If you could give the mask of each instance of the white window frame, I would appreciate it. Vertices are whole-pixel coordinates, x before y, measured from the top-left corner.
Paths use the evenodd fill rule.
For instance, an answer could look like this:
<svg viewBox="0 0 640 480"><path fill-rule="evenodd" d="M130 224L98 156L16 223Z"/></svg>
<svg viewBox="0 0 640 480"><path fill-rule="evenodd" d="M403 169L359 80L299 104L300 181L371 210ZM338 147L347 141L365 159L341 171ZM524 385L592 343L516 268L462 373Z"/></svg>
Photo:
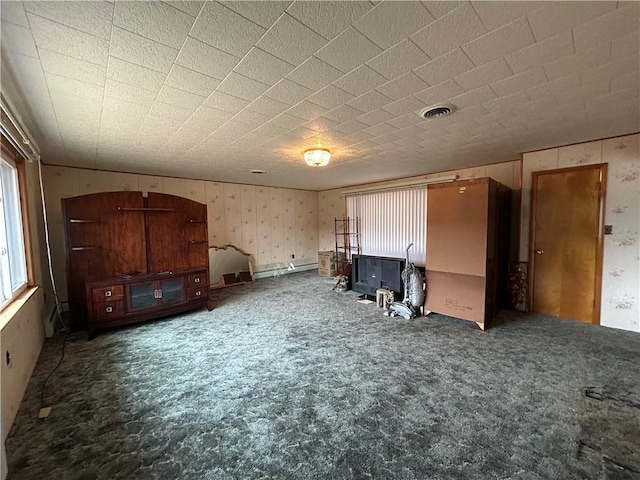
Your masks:
<svg viewBox="0 0 640 480"><path fill-rule="evenodd" d="M28 287L29 276L23 213L21 191L20 171L15 161L3 149L0 158L0 310L2 310L24 291Z"/></svg>

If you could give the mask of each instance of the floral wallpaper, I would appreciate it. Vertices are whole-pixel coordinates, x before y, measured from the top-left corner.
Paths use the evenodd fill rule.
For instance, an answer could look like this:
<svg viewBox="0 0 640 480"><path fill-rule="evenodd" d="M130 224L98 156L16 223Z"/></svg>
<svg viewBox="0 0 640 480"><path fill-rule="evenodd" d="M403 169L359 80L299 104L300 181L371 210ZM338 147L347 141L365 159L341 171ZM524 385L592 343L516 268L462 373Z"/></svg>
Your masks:
<svg viewBox="0 0 640 480"><path fill-rule="evenodd" d="M318 240L318 193L309 191L216 182L82 169L66 167L43 166L43 179L49 224L54 273L61 298L66 299L66 278L62 220L60 199L90 193L123 190L166 193L189 198L207 205L209 246L232 244L254 255L256 265L255 272L265 271L288 264L293 254L297 265L313 264L317 262Z"/></svg>
<svg viewBox="0 0 640 480"><path fill-rule="evenodd" d="M233 244L254 255L257 272L270 270L289 263L293 254L297 265L317 263L317 251L335 250L334 219L345 215L344 188L317 192L155 176L91 170L67 167L43 166L43 179L49 222L54 271L62 299L66 298L65 258L60 199L94 192L124 190L149 192L153 191L182 196L207 204L208 213L209 245ZM426 177L456 174L462 179L489 176L517 191L519 187L520 162L514 161L422 176ZM407 180L414 180L421 177L414 177Z"/></svg>
<svg viewBox="0 0 640 480"><path fill-rule="evenodd" d="M319 223L318 227L319 245L319 251L331 251L335 250L335 218L343 218L346 214L346 206L344 196L340 188L335 190L329 190L320 192L318 197L319 209Z"/></svg>
<svg viewBox="0 0 640 480"><path fill-rule="evenodd" d="M604 224L613 226L613 234L604 236L604 248L601 308L601 325L635 331L640 331L640 187L640 134L626 136L534 152L523 155L522 198L519 257L522 262L527 260L529 244L529 223L531 179L531 172L543 170L599 163L608 163Z"/></svg>

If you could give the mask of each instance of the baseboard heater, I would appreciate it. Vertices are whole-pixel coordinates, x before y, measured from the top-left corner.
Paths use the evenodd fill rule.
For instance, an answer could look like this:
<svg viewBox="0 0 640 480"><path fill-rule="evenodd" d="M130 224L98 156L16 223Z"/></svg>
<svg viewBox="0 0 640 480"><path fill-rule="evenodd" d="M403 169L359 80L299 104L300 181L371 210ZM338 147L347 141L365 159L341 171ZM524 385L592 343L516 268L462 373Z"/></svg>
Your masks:
<svg viewBox="0 0 640 480"><path fill-rule="evenodd" d="M318 263L313 264L301 265L295 265L295 269L289 269L288 265L282 264L282 266L275 268L254 273L254 276L255 279L269 278L285 274L300 272L305 271L318 270Z"/></svg>

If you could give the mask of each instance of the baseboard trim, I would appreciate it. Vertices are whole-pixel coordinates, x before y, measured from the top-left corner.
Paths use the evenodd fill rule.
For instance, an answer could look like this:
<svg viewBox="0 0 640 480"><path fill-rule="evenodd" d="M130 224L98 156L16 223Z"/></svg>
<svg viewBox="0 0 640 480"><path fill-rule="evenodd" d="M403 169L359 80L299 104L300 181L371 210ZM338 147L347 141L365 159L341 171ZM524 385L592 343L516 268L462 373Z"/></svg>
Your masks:
<svg viewBox="0 0 640 480"><path fill-rule="evenodd" d="M45 319L44 325L45 329L45 337L50 338L54 335L56 326L57 316L57 309L55 303L51 308L49 315Z"/></svg>
<svg viewBox="0 0 640 480"><path fill-rule="evenodd" d="M283 264L281 268L277 268L254 273L254 278L257 279L270 278L282 275L287 274L305 271L318 270L318 263L313 264L303 265L296 265L294 270L290 270Z"/></svg>

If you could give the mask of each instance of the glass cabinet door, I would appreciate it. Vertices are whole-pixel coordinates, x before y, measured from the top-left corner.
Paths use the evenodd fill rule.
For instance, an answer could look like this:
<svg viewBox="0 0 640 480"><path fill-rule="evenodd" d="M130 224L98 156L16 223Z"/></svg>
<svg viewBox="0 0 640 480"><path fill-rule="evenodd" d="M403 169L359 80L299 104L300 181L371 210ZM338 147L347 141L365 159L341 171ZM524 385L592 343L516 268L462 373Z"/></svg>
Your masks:
<svg viewBox="0 0 640 480"><path fill-rule="evenodd" d="M179 303L185 300L184 296L183 279L178 277L177 279L172 279L164 280L160 282L160 289L162 293L161 297L161 301L162 305L166 305L175 303Z"/></svg>
<svg viewBox="0 0 640 480"><path fill-rule="evenodd" d="M155 307L157 295L156 286L156 282L147 282L149 283L132 284L128 286L129 294L129 304L130 310L142 309Z"/></svg>

